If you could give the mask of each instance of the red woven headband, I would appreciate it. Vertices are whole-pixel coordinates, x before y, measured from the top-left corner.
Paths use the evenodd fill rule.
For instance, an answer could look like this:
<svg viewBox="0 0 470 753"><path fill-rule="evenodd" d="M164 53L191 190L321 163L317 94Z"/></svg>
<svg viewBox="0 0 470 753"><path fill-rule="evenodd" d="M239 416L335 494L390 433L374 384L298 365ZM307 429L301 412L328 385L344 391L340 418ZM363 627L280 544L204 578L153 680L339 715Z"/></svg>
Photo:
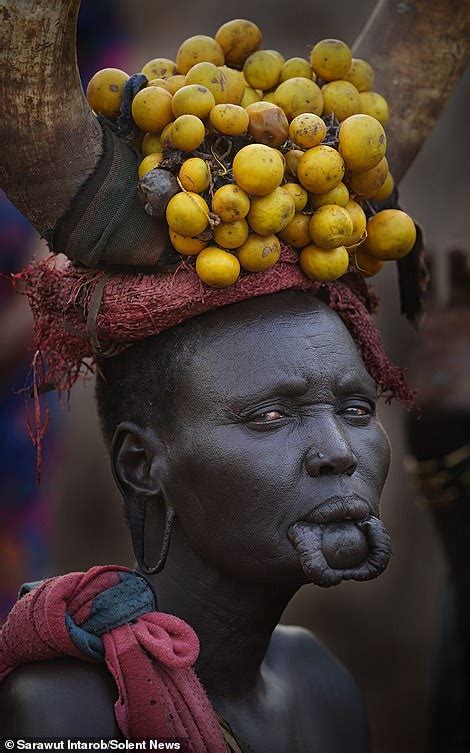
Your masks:
<svg viewBox="0 0 470 753"><path fill-rule="evenodd" d="M254 274L242 274L235 285L224 289L214 289L203 284L197 276L192 258L183 262L170 271L155 273L103 272L75 266L68 261L60 265L54 257L32 264L15 278L29 298L35 320L36 346L42 357L43 371L40 382L68 391L83 371L84 359L92 359L91 367L99 356L111 356L134 342L157 334L204 312L254 297L289 289L318 293L341 317L360 348L365 365L383 395L388 398L397 397L410 404L413 396L406 383L402 370L390 363L383 349L379 333L370 315L375 306L375 298L359 275L350 274L341 281L326 284L308 280L299 268L297 254L284 245L279 263L265 272Z"/></svg>

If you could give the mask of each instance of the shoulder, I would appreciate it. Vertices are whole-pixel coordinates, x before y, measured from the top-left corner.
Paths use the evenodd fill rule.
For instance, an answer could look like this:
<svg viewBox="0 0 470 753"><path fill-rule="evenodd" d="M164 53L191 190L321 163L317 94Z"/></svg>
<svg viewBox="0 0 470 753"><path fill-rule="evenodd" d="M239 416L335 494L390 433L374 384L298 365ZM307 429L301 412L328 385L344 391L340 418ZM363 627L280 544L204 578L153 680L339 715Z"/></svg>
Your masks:
<svg viewBox="0 0 470 753"><path fill-rule="evenodd" d="M104 736L119 738L120 734L114 715L114 704L117 698L117 690L113 678L104 665L94 665L69 658L34 663L20 667L10 674L0 686L0 727L4 736Z"/></svg>
<svg viewBox="0 0 470 753"><path fill-rule="evenodd" d="M321 720L321 725L327 728L331 727L331 732L338 740L338 750L347 750L351 753L366 753L370 750L368 724L362 697L358 687L349 672L312 632L304 628L295 626L278 626L273 635L272 647L276 655L282 657L282 661L295 680L299 690L310 702L312 713L316 719Z"/></svg>

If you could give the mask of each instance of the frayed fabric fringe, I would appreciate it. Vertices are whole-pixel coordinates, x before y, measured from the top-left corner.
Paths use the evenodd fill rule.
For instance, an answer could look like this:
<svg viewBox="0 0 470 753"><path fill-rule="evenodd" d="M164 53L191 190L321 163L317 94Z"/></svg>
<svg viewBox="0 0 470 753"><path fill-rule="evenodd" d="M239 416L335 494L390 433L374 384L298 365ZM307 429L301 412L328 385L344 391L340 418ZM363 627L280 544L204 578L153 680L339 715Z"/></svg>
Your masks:
<svg viewBox="0 0 470 753"><path fill-rule="evenodd" d="M43 361L41 392L48 389L69 390L78 378L96 369L97 358L111 357L139 340L150 337L205 312L247 299L286 290L311 291L339 314L359 347L366 367L385 399L400 398L408 407L413 402L413 394L407 384L402 370L391 364L384 351L379 332L371 317L378 300L359 274L353 272L332 283L321 283L307 279L299 267L298 255L287 246L283 246L280 261L269 270L255 274L242 273L237 283L223 290L205 286L197 276L193 259L185 260L167 272L95 271L67 262L59 263L56 256L35 262L13 278L15 285L28 296L35 320L36 347Z"/></svg>

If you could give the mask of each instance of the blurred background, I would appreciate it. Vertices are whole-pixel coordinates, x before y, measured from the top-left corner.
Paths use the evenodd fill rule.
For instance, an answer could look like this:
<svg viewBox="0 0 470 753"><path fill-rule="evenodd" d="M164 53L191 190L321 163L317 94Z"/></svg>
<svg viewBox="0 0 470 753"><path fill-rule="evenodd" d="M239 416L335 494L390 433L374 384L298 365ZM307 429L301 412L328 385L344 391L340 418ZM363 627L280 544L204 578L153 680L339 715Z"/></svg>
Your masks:
<svg viewBox="0 0 470 753"><path fill-rule="evenodd" d="M383 498L383 517L393 541L393 558L386 572L377 580L366 584L350 583L325 592L312 586L302 589L286 610L284 621L309 627L352 672L364 696L370 723L374 753L416 753L470 750L460 732L455 734L462 697L448 701L446 687L459 683L444 666L453 638L445 642L443 630L449 619L449 580L446 547L439 520L421 504L403 462L407 453L407 420L402 407L381 405L381 415L393 448L392 467ZM34 451L28 434L24 399L17 393L24 384L31 358L31 322L26 305L3 284L0 290L0 352L9 355L0 358L1 479L0 484L0 622L23 581L106 563L133 564L130 543L95 416L92 381L75 386L69 403L59 406L54 396L48 398L50 423L45 442L41 486L37 489L34 478ZM374 0L307 0L292 5L271 0L241 0L231 9L210 0L190 4L176 0L163 8L150 0L121 1L83 0L78 37L79 60L84 86L96 70L112 65L134 73L152 56L174 57L181 40L198 33L213 34L221 23L235 16L250 18L262 28L265 47L277 49L286 56L307 56L312 44L324 37L339 37L351 45L375 5ZM448 103L434 131L400 185L400 204L425 228L425 239L433 270L431 309L438 318L452 297L450 254L457 249L469 254L467 219L469 190L469 159L470 77L467 72ZM387 352L394 361L407 366L422 346L417 333L400 315L395 265L386 264L374 283L382 301L379 318ZM34 252L44 252L27 223L4 198L0 204L0 235L1 273L19 270ZM458 316L442 327L441 336L446 341L446 325L453 334L470 332L469 320ZM437 720L446 702L451 706L442 731ZM468 384L464 362L456 360L464 383ZM468 416L468 391L458 403ZM446 370L434 360L429 371ZM465 274L465 262L460 263L459 281Z"/></svg>

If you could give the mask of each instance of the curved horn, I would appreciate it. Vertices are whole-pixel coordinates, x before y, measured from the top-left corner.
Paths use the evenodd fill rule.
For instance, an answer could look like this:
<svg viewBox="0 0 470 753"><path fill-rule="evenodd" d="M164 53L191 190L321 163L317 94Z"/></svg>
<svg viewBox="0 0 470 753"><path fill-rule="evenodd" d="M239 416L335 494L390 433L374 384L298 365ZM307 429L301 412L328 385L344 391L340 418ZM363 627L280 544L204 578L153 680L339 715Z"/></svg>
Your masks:
<svg viewBox="0 0 470 753"><path fill-rule="evenodd" d="M73 196L91 173L101 153L101 130L98 122L88 106L80 81L76 56L76 24L81 0L0 0L0 130L2 147L0 151L0 182L11 200L42 234L51 229L68 207Z"/></svg>
<svg viewBox="0 0 470 753"><path fill-rule="evenodd" d="M383 94L389 102L391 111L390 120L386 128L389 139L388 155L396 184L400 181L429 134L446 102L464 71L469 57L470 45L469 15L470 0L380 0L354 46L354 55L365 59L373 66L376 80L376 90Z"/></svg>

